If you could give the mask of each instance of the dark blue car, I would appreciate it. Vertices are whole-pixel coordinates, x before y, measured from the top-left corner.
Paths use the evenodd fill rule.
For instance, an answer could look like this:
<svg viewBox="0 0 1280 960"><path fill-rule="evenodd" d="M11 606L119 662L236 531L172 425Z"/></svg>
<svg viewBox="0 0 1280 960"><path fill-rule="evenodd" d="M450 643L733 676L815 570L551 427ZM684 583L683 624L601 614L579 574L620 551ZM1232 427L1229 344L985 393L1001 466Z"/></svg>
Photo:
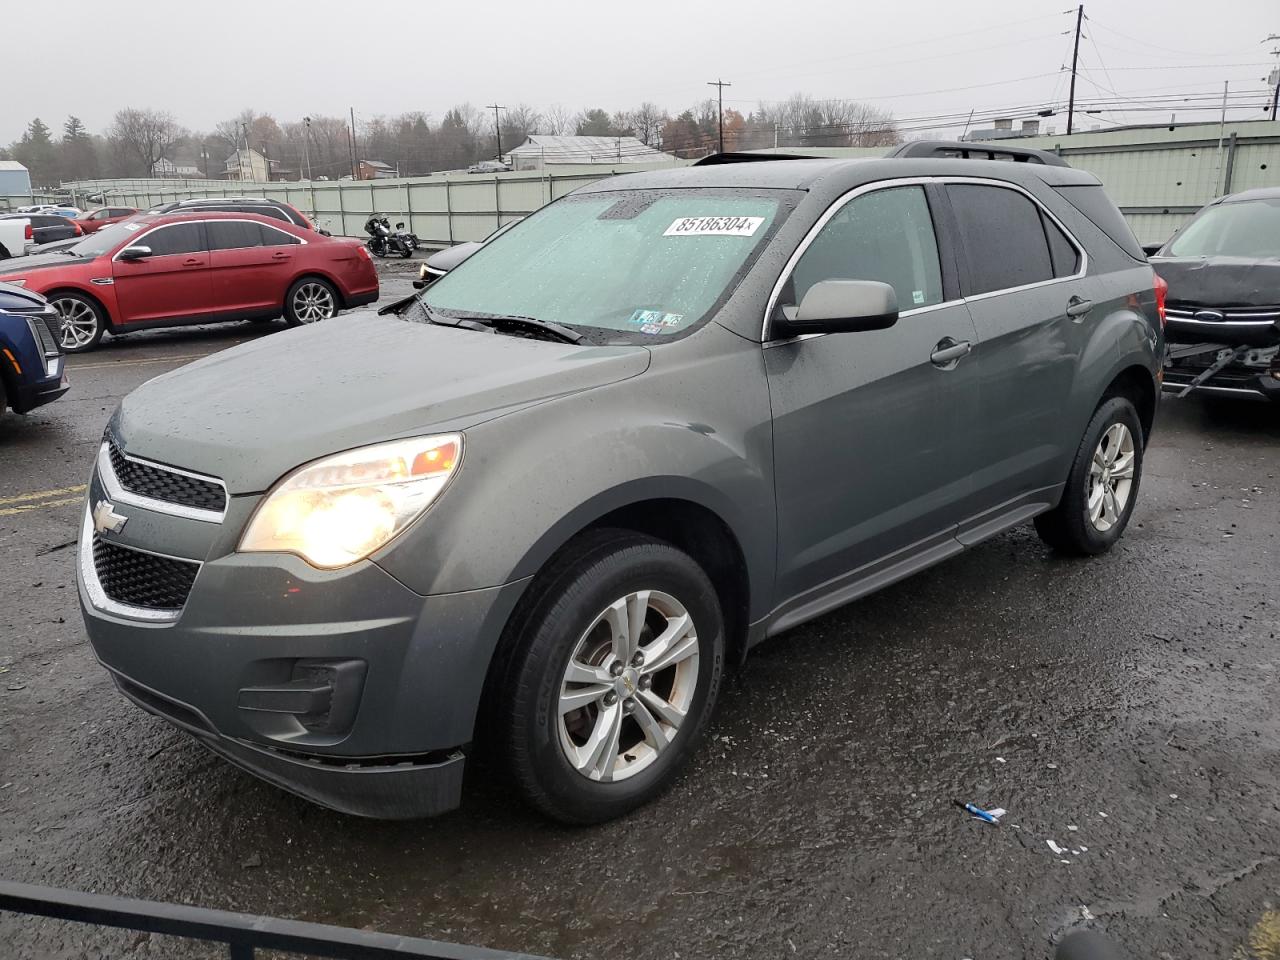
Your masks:
<svg viewBox="0 0 1280 960"><path fill-rule="evenodd" d="M24 413L60 397L68 389L60 340L61 319L55 309L40 295L11 284L0 283L0 417L8 407L17 413Z"/></svg>

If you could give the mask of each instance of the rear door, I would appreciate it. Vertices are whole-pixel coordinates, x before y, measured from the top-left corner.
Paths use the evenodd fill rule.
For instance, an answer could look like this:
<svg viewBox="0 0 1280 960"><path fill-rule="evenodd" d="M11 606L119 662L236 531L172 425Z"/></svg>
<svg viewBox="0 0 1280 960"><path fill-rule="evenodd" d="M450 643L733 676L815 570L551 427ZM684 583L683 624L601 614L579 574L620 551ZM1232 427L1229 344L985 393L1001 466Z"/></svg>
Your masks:
<svg viewBox="0 0 1280 960"><path fill-rule="evenodd" d="M898 294L900 316L895 326L885 330L835 334L766 343L764 354L773 411L778 534L778 597L803 606L806 591L826 594L903 560L909 563L928 551L951 553L959 549L952 535L970 505L970 432L979 414L979 382L972 355L978 337L958 291L947 223L936 216L924 184L878 186L853 197L828 220L802 254L780 292L778 309L789 310L816 281L831 279L869 279L890 283Z"/></svg>
<svg viewBox="0 0 1280 960"><path fill-rule="evenodd" d="M296 266L296 253L301 241L282 230L251 220L211 220L206 225L211 253L212 296L218 312L251 314L282 310L286 292Z"/></svg>
<svg viewBox="0 0 1280 960"><path fill-rule="evenodd" d="M135 261L120 260L118 252L113 260L112 271L121 322L128 324L171 319L207 316L213 309L209 266L210 258L205 241L203 223L196 220L163 225L141 234L131 241L132 245L150 247L151 256Z"/></svg>
<svg viewBox="0 0 1280 960"><path fill-rule="evenodd" d="M1013 185L996 181L949 182L945 187L962 241L964 266L960 282L982 346L976 359L981 372L982 416L975 434L975 488L981 509L997 515L1043 502L1066 477L1060 475L1068 443L1074 447L1079 438L1066 436L1067 405L1085 338L1083 324L1089 305L1077 294L1085 262L1082 248L1030 194Z"/></svg>

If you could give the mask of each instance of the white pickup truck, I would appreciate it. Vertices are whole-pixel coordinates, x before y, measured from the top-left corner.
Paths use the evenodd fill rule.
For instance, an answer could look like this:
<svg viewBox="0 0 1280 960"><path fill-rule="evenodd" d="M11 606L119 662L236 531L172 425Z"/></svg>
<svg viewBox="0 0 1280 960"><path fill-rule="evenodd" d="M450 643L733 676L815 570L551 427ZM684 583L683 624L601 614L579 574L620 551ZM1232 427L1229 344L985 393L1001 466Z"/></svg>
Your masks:
<svg viewBox="0 0 1280 960"><path fill-rule="evenodd" d="M22 256L27 252L29 220L21 217L0 217L0 260L12 257Z"/></svg>

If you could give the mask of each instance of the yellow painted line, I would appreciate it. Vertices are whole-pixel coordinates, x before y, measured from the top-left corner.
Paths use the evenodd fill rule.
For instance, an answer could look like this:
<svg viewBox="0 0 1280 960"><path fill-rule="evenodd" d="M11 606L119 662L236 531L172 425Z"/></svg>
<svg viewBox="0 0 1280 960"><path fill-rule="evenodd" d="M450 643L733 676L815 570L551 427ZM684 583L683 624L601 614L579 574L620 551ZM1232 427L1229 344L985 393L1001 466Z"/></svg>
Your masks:
<svg viewBox="0 0 1280 960"><path fill-rule="evenodd" d="M58 500L35 502L8 508L0 508L0 517L11 516L26 512L44 508L61 506L82 503L82 498L77 496Z"/></svg>
<svg viewBox="0 0 1280 960"><path fill-rule="evenodd" d="M87 485L81 485L32 492L6 497L0 497L0 505L47 499L53 497L58 497L68 494L75 494L82 493L87 489Z"/></svg>
<svg viewBox="0 0 1280 960"><path fill-rule="evenodd" d="M203 354L115 361L85 364L67 364L67 370L84 370L114 368L123 366L162 363L183 362L190 361L212 355L212 353Z"/></svg>

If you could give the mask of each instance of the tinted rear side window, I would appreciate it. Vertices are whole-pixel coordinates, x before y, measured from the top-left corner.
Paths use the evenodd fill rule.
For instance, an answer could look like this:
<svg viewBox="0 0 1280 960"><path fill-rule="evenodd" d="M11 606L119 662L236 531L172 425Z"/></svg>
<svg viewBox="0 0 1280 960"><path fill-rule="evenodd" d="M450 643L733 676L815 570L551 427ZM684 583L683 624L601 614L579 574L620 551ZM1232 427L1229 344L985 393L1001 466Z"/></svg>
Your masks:
<svg viewBox="0 0 1280 960"><path fill-rule="evenodd" d="M153 256L163 256L199 252L205 252L205 245L200 223L180 223L163 227L156 230L137 241L138 245L149 247Z"/></svg>
<svg viewBox="0 0 1280 960"><path fill-rule="evenodd" d="M300 244L302 241L298 238L281 230L263 224L259 226L262 236L262 241L264 246L279 246Z"/></svg>
<svg viewBox="0 0 1280 960"><path fill-rule="evenodd" d="M258 223L243 221L209 221L206 226L210 250L219 250L257 247L263 245Z"/></svg>
<svg viewBox="0 0 1280 960"><path fill-rule="evenodd" d="M1130 256L1138 260L1145 261L1146 255L1122 214L1100 186L1057 186L1056 190Z"/></svg>
<svg viewBox="0 0 1280 960"><path fill-rule="evenodd" d="M1049 217L1042 214L1043 225L1049 244L1054 275L1059 278L1073 275L1079 268L1080 257L1079 252L1063 232Z"/></svg>
<svg viewBox="0 0 1280 960"><path fill-rule="evenodd" d="M1052 279L1054 274L1049 248L1039 209L1029 198L1014 190L1000 187L966 184L949 184L946 189L957 218L963 246L967 256L970 275L965 295L975 295Z"/></svg>

